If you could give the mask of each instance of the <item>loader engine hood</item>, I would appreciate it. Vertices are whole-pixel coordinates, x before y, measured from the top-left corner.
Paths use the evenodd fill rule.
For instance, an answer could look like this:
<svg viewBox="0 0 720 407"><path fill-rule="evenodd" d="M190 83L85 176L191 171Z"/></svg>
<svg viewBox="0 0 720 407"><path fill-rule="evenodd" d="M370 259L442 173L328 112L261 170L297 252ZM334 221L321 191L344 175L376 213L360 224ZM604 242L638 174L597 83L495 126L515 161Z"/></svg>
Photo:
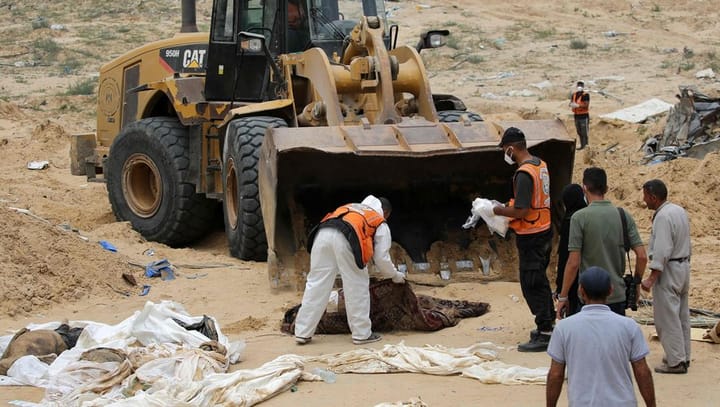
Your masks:
<svg viewBox="0 0 720 407"><path fill-rule="evenodd" d="M309 230L327 214L342 204L360 201L369 194L388 197L394 207L389 222L394 242L401 246L413 262L423 263L432 244L437 241L453 241L462 246L468 246L476 233L460 228L470 213L472 201L480 197L506 202L512 197L512 177L516 167L505 164L498 144L503 130L512 126L522 129L526 135L530 152L547 162L551 178L551 193L554 221L561 218L561 189L571 181L575 145L560 120L438 123L419 118L405 118L400 124L341 126L317 128L276 128L268 131L261 150L258 181L268 243L268 268L272 287L301 287L309 265L306 243Z"/></svg>

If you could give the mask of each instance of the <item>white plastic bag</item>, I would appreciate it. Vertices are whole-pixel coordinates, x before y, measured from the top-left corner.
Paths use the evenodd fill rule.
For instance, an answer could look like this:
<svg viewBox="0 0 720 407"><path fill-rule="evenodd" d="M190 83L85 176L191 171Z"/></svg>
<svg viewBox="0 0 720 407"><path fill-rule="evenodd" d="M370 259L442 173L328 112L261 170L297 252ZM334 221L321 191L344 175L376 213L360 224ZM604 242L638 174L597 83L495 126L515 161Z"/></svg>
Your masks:
<svg viewBox="0 0 720 407"><path fill-rule="evenodd" d="M476 198L472 204L471 215L463 226L466 229L475 226L475 225L479 219L483 219L491 233L496 233L504 238L508 229L510 218L503 216L493 214L493 206L503 205L499 202L494 200L490 200L482 198Z"/></svg>
<svg viewBox="0 0 720 407"><path fill-rule="evenodd" d="M8 370L8 376L15 380L24 384L39 387L45 387L48 382L48 378L47 374L48 370L48 365L40 360L34 355L27 355L16 360Z"/></svg>

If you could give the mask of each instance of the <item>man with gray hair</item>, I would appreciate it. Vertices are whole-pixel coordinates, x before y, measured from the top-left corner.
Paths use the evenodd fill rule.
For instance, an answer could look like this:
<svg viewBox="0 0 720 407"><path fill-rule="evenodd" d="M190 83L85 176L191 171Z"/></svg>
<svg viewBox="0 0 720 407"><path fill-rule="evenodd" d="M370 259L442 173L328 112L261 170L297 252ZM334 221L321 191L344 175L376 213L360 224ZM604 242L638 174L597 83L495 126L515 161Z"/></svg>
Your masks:
<svg viewBox="0 0 720 407"><path fill-rule="evenodd" d="M652 288L654 321L660 341L665 353L662 365L655 368L655 372L685 374L690 364L691 332L688 294L689 290L691 245L688 213L680 206L667 201L667 188L661 180L653 179L643 184L643 198L649 210L654 210L652 229L649 245L650 268L651 272L648 278L641 281L641 288L647 292Z"/></svg>
<svg viewBox="0 0 720 407"><path fill-rule="evenodd" d="M559 321L556 325L547 352L552 360L547 377L546 394L546 406L556 406L561 393L567 365L569 406L597 407L614 406L636 406L637 402L633 385L631 370L637 382L640 393L647 406L656 406L652 374L645 360L649 350L641 330L635 321L612 312L606 301L613 290L610 273L601 267L590 267L579 276L579 295L585 304L579 313Z"/></svg>

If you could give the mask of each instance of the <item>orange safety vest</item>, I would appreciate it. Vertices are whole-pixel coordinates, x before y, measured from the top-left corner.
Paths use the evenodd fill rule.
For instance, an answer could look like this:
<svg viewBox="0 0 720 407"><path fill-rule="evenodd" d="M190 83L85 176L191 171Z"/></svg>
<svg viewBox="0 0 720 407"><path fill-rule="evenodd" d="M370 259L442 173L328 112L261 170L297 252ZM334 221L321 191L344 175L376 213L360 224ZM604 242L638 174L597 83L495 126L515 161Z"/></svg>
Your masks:
<svg viewBox="0 0 720 407"><path fill-rule="evenodd" d="M548 230L551 225L550 196L550 181L549 174L546 163L541 160L540 165L536 165L526 162L520 165L516 172L522 171L530 175L533 181L533 187L531 205L527 214L524 218L517 218L510 221L510 227L519 235L533 234ZM514 205L514 200L511 200L510 206ZM515 183L513 181L513 189Z"/></svg>
<svg viewBox="0 0 720 407"><path fill-rule="evenodd" d="M585 92L574 92L572 96L572 101L580 106L572 109L573 113L577 115L589 114L589 103L585 103L581 100Z"/></svg>
<svg viewBox="0 0 720 407"><path fill-rule="evenodd" d="M359 268L363 268L373 256L374 248L373 239L377 229L385 220L383 216L379 214L372 208L366 205L356 203L352 203L341 206L333 212L328 214L322 219L321 224L336 218L352 228L352 233L348 230L341 230L346 236L351 246L356 262Z"/></svg>

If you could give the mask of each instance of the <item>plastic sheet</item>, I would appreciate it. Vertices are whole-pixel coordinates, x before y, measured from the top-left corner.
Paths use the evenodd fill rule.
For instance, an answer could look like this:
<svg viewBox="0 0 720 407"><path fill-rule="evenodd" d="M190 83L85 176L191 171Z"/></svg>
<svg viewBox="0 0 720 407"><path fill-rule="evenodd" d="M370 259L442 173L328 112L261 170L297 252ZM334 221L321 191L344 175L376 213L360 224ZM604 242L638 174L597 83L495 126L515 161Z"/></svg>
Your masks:
<svg viewBox="0 0 720 407"><path fill-rule="evenodd" d="M167 358L166 363L184 371L183 376L194 375L200 370L199 376L203 377L208 374L226 371L229 363L236 363L241 359L245 346L243 341L230 342L222 333L216 320L211 317L218 335L218 342L226 348L228 354L220 361L212 356L213 352L201 351L199 346L211 340L197 331L184 329L172 319L177 319L187 324L191 324L203 321L204 316L190 316L180 304L169 301L164 301L158 304L147 302L142 310L136 312L130 317L115 325L109 325L88 321L72 321L69 325L73 327L81 326L85 327L75 347L64 352L49 366L30 356L18 359L8 373L8 378L0 378L0 385L15 385L19 383L46 388L47 401L52 401L71 396L78 397L78 392L82 393L83 386L98 385L106 382L104 376L118 368L118 363L106 364L81 361L80 356L87 350L100 347L119 349L128 354L134 353L137 361L145 362L159 358ZM51 323L29 325L27 329L53 329L60 325L60 321ZM181 362L172 358L179 353L188 360ZM11 335L0 339L0 344L9 342ZM166 374L171 368L165 368ZM148 356L143 358L143 353Z"/></svg>
<svg viewBox="0 0 720 407"><path fill-rule="evenodd" d="M462 376L473 378L487 384L504 384L508 385L519 384L545 384L548 371L548 367L530 368L513 365L509 365L499 361L490 361L466 368L462 371Z"/></svg>

